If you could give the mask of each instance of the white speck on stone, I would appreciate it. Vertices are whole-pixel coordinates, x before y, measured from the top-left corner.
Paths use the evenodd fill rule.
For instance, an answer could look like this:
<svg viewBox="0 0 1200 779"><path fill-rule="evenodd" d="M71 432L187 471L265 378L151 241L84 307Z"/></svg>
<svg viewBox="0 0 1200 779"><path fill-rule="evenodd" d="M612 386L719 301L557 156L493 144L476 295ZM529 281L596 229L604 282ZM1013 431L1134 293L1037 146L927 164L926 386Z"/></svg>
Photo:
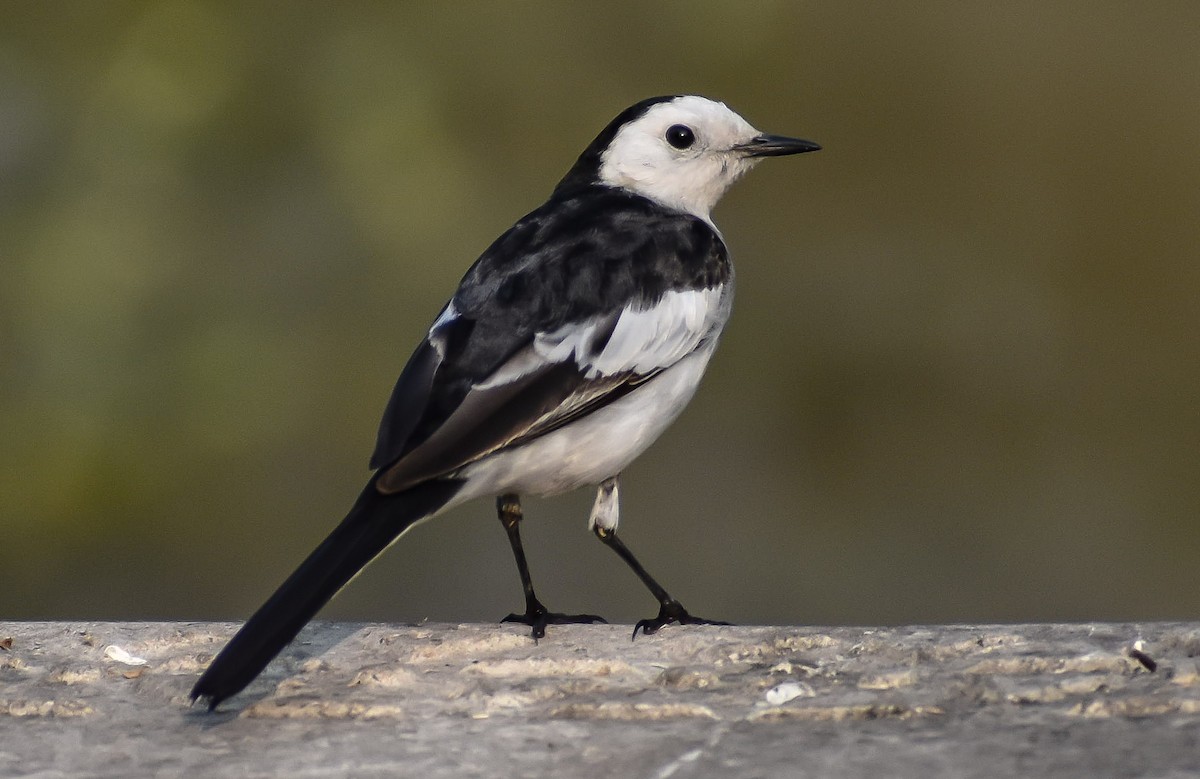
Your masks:
<svg viewBox="0 0 1200 779"><path fill-rule="evenodd" d="M114 645L110 645L105 648L104 654L107 658L126 665L135 666L147 665L147 660L143 658L133 656L121 647Z"/></svg>
<svg viewBox="0 0 1200 779"><path fill-rule="evenodd" d="M815 697L815 691L810 685L793 682L785 682L771 688L765 695L766 701L772 705L780 705L799 697Z"/></svg>

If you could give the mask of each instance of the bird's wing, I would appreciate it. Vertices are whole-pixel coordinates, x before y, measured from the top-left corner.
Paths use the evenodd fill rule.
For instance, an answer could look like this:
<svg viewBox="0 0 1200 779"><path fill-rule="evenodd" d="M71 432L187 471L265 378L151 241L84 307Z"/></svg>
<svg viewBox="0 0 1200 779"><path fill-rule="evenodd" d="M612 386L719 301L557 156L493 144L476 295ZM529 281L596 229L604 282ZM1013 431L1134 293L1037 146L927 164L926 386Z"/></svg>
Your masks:
<svg viewBox="0 0 1200 779"><path fill-rule="evenodd" d="M649 214L663 223L634 230L627 212L624 224L612 224L613 210L592 202L590 212L607 221L597 234L616 238L598 247L595 230L579 230L579 217L556 235L557 220L535 211L498 240L473 267L406 366L385 413L372 465L382 469L376 485L385 492L394 492L451 472L502 448L517 445L555 429L618 398L677 362L719 331L729 310L729 262L721 239L706 225L687 216Z"/></svg>

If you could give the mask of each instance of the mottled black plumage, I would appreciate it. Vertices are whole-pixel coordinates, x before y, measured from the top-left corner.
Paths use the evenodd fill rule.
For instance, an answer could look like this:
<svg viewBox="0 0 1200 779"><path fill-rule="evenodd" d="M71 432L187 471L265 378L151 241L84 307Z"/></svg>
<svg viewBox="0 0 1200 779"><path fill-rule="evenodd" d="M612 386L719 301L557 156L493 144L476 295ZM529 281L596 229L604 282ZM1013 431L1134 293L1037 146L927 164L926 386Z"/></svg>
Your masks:
<svg viewBox="0 0 1200 779"><path fill-rule="evenodd" d="M649 308L670 291L712 288L729 280L733 270L723 241L710 224L692 215L663 209L644 197L609 187L592 185L552 198L501 235L466 273L451 303L459 315L436 334L447 341L441 351L423 343L400 376L380 428L371 467L388 469L438 432L466 398L472 386L533 341L534 335L597 317L617 315L627 307ZM458 467L511 440L509 432L522 432L522 426L545 411L541 407L522 404L520 408L492 408L501 418L489 417L490 429L472 431L473 436L437 461L447 467ZM537 387L561 401L584 381L579 372L556 367L557 382L542 381ZM382 485L389 489L413 482L414 474L383 478ZM447 356L437 362L438 350Z"/></svg>

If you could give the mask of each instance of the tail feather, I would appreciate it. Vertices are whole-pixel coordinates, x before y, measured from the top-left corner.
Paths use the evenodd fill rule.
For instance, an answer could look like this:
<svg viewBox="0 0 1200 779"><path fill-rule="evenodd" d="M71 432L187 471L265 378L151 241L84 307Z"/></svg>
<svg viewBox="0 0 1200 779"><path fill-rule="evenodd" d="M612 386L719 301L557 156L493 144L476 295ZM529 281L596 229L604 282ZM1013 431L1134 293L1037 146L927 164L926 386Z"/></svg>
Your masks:
<svg viewBox="0 0 1200 779"><path fill-rule="evenodd" d="M428 482L392 496L378 493L372 479L346 517L246 623L216 657L191 691L192 701L205 697L211 711L222 701L244 689L340 589L405 530L443 507L463 485L459 481Z"/></svg>

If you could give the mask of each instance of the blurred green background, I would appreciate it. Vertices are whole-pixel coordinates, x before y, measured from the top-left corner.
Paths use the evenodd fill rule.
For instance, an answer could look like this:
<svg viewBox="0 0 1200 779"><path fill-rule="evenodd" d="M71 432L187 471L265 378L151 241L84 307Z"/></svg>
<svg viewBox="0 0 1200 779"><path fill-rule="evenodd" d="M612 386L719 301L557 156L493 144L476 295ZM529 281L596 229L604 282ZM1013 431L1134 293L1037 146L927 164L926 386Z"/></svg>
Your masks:
<svg viewBox="0 0 1200 779"><path fill-rule="evenodd" d="M748 624L1194 618L1200 615L1200 409L1200 7L1197 3L743 3L304 4L173 2L6 3L0 13L0 609L4 618L245 618L342 516L364 481L379 415L408 353L475 256L514 220L540 203L593 135L624 106L649 95L691 91L724 100L763 130L816 139L824 152L763 164L715 212L739 267L735 318L693 407L624 478L623 538L694 613ZM492 620L521 606L517 576L490 502L476 502L410 533L324 611L326 617L380 620ZM548 607L630 621L653 614L654 603L624 566L585 531L591 493L527 503L526 539L536 584Z"/></svg>

